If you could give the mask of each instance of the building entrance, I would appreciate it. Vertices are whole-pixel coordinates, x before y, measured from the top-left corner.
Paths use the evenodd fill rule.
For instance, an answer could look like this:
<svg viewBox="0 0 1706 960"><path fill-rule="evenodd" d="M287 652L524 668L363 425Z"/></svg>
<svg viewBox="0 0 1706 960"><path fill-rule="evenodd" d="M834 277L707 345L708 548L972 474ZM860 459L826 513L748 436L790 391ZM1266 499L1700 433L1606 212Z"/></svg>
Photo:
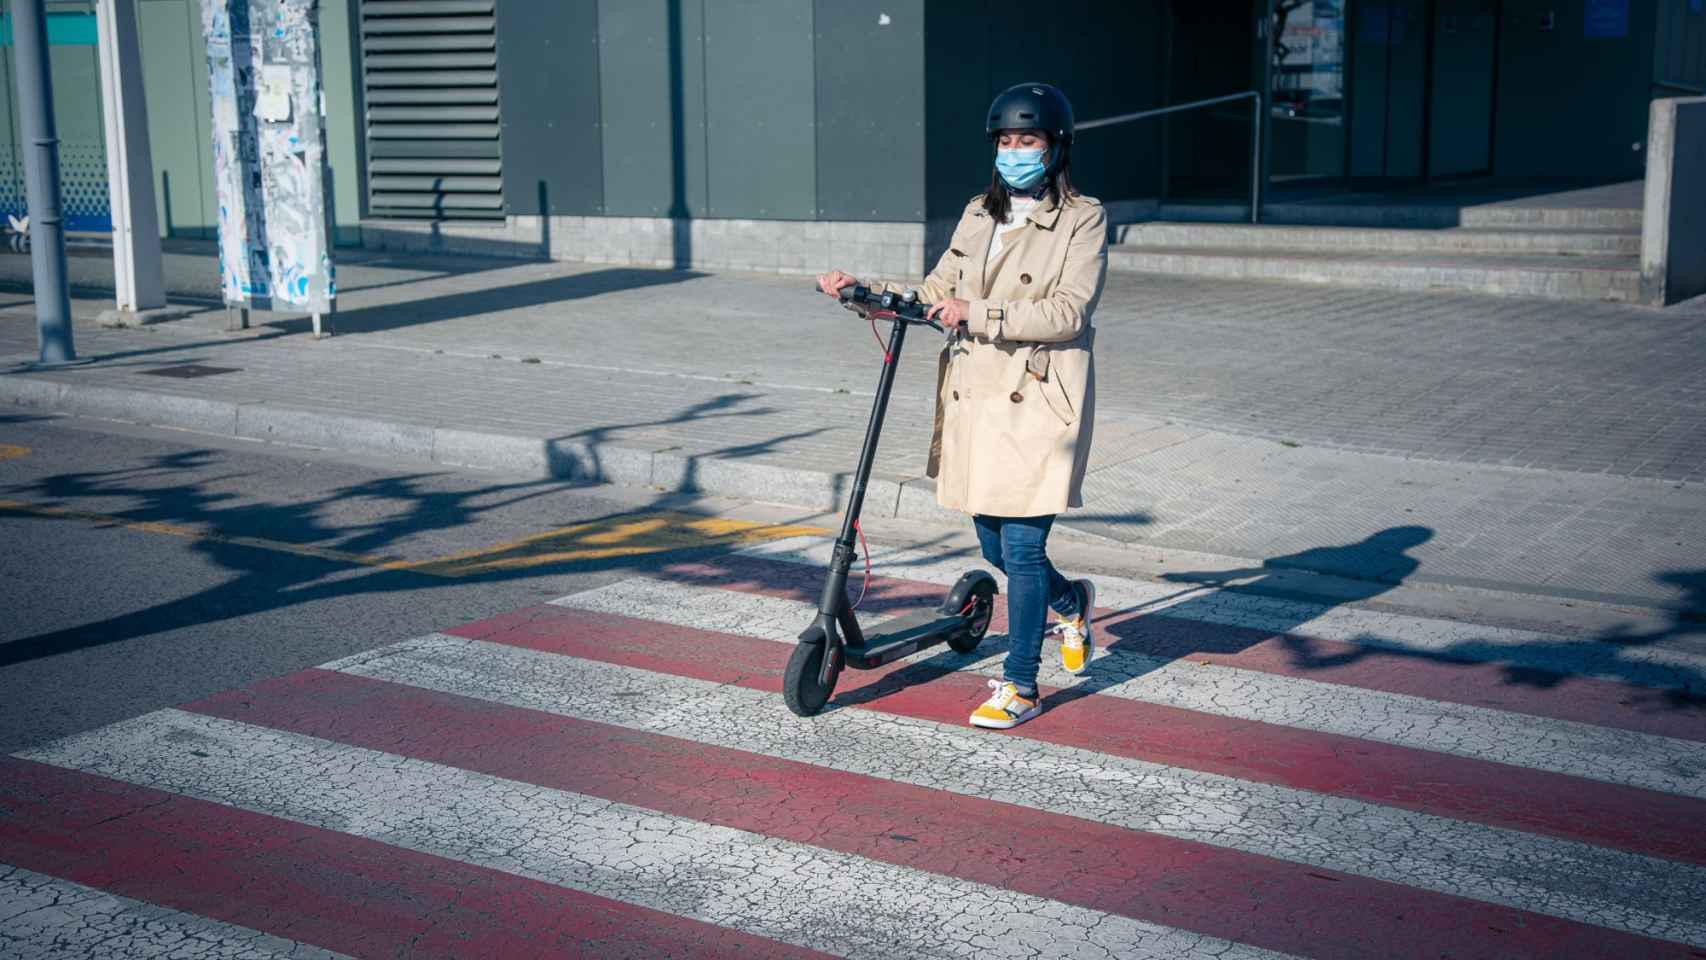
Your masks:
<svg viewBox="0 0 1706 960"><path fill-rule="evenodd" d="M1270 104L1269 190L1275 197L1355 181L1419 181L1482 175L1491 173L1499 14L1499 0L1272 0L1268 8L1271 40L1266 70Z"/></svg>

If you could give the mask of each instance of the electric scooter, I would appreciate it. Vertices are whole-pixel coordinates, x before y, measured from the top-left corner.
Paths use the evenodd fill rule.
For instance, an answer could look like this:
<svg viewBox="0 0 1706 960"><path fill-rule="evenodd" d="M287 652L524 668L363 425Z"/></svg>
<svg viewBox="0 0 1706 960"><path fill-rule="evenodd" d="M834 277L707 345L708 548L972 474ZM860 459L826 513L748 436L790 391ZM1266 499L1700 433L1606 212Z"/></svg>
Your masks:
<svg viewBox="0 0 1706 960"><path fill-rule="evenodd" d="M842 668L872 669L943 642L961 654L975 650L989 627L998 586L992 575L978 568L962 575L937 609L921 609L884 622L880 629L865 633L857 622L846 592L847 578L855 557L855 537L862 508L906 330L909 325L927 326L943 333L943 327L926 316L931 305L919 302L916 291L875 293L863 286L848 286L839 291L841 303L874 321L881 319L892 322L882 370L853 485L814 622L802 632L784 673L784 696L787 707L799 717L819 713L830 698Z"/></svg>

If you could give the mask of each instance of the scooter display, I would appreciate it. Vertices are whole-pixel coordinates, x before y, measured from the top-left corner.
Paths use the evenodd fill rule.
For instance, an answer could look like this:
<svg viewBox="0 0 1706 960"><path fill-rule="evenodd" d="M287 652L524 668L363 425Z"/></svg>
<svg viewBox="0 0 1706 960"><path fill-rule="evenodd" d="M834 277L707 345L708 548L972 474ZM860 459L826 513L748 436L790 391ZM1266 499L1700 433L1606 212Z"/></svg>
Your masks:
<svg viewBox="0 0 1706 960"><path fill-rule="evenodd" d="M961 654L973 651L987 632L992 616L997 583L991 574L978 568L961 575L938 608L918 610L889 620L867 633L860 626L847 596L847 579L855 557L855 535L861 536L859 520L907 326L918 325L944 330L927 316L930 305L919 301L916 291L877 293L857 284L840 289L841 304L868 317L874 323L884 319L892 324L884 355L883 366L845 514L814 621L801 634L784 673L784 700L794 715L811 716L821 711L832 695L842 668L872 669L943 642Z"/></svg>

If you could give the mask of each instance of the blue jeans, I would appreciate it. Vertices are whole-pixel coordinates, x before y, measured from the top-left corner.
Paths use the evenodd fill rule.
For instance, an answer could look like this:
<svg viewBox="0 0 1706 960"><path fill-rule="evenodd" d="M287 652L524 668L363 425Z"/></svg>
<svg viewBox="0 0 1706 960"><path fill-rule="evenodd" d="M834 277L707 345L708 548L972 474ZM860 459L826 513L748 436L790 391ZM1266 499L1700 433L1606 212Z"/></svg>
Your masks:
<svg viewBox="0 0 1706 960"><path fill-rule="evenodd" d="M1013 684L1021 695L1035 696L1043 633L1049 607L1068 619L1078 613L1079 597L1069 581L1060 574L1046 556L1046 540L1056 516L1013 518L974 515L973 520L984 558L1007 576L1009 652L1004 663L1004 678Z"/></svg>

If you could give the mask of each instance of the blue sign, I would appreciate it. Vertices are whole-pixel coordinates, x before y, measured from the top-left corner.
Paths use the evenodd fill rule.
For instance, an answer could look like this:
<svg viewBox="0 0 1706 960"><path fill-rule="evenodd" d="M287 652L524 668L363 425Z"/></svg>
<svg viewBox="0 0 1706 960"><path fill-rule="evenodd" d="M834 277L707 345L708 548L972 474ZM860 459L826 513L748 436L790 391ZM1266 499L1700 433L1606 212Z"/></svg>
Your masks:
<svg viewBox="0 0 1706 960"><path fill-rule="evenodd" d="M1629 20L1628 0L1587 0L1585 11L1584 34L1586 38L1624 38L1628 36Z"/></svg>
<svg viewBox="0 0 1706 960"><path fill-rule="evenodd" d="M98 35L95 15L82 13L47 13L46 20L48 44L60 46L81 45L98 46ZM0 15L0 47L10 46L12 42L12 23L10 14Z"/></svg>

